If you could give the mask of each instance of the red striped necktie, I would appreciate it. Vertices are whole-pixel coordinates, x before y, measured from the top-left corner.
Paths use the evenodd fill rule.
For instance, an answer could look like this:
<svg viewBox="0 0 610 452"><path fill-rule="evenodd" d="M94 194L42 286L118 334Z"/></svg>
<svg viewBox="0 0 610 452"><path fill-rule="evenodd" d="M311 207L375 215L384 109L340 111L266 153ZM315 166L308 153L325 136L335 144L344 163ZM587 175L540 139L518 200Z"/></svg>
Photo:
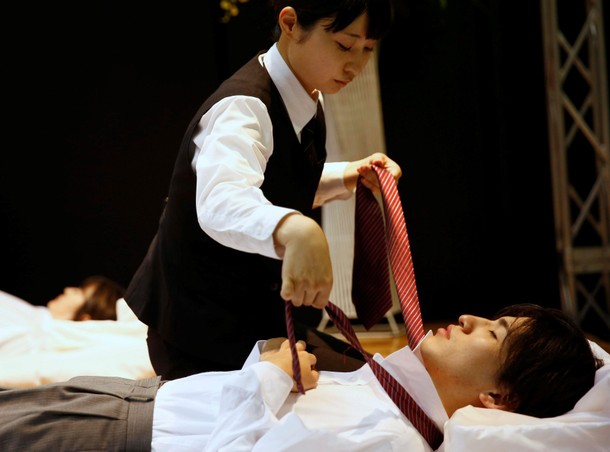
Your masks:
<svg viewBox="0 0 610 452"><path fill-rule="evenodd" d="M380 182L383 215L375 195L359 182L356 191L356 205L354 263L352 287L352 297L358 318L368 330L378 323L392 307L392 298L389 279L393 277L400 302L410 348L414 349L425 336L421 314L409 241L400 197L394 177L389 171L373 166Z"/></svg>
<svg viewBox="0 0 610 452"><path fill-rule="evenodd" d="M368 329L377 323L392 306L388 265L388 256L399 296L409 344L413 350L423 338L424 333L415 282L411 255L403 212L395 180L389 171L373 166L380 183L385 216L385 223L375 196L358 182L356 197L356 235L354 271L355 295L354 301L358 316ZM364 351L347 317L340 308L329 301L326 310L330 318L344 336L364 357L376 377L388 395L426 440L433 449L437 449L443 441L443 433L390 373ZM292 318L292 303L286 302L286 321L288 337L291 347L293 362L293 375L300 393L305 393L301 380L300 365L296 349L296 341ZM375 277L373 282L369 282L373 274ZM360 261L369 259L368 263Z"/></svg>
<svg viewBox="0 0 610 452"><path fill-rule="evenodd" d="M443 433L437 426L426 414L403 386L384 368L364 351L349 320L340 308L329 301L325 308L331 320L352 346L362 354L373 373L386 392L395 404L410 421L434 450L438 449L443 441ZM296 342L292 318L292 306L291 302L286 302L286 321L293 362L293 377L297 384L298 392L305 394L301 379L300 364L296 349Z"/></svg>

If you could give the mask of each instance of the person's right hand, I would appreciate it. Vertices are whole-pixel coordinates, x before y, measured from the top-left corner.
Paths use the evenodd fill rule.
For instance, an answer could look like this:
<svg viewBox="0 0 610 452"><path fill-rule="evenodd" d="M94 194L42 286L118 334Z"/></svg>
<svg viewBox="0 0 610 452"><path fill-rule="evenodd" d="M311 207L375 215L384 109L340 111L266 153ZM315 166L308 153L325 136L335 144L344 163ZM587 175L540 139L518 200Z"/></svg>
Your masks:
<svg viewBox="0 0 610 452"><path fill-rule="evenodd" d="M301 380L305 391L316 387L319 379L319 372L315 369L315 365L318 359L312 354L305 351L306 345L304 341L298 341L296 345L301 371ZM278 349L274 347L265 347L260 356L260 361L267 361L277 366L293 378L292 356L288 339L285 339ZM296 380L293 385L292 392L297 392Z"/></svg>
<svg viewBox="0 0 610 452"><path fill-rule="evenodd" d="M280 294L283 299L291 302L295 306L310 306L320 309L324 308L328 302L333 281L332 267L327 240L321 228L313 219L297 213L292 213L283 218L274 231L274 239L278 255L283 258L282 271L282 286Z"/></svg>

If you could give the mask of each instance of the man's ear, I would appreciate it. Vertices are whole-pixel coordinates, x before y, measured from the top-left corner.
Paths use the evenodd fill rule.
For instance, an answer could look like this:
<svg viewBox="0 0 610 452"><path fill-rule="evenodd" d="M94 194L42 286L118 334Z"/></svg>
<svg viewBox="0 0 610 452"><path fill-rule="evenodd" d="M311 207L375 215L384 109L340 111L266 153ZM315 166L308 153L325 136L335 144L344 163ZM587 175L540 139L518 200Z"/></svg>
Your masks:
<svg viewBox="0 0 610 452"><path fill-rule="evenodd" d="M278 24L281 30L282 34L292 35L294 32L295 26L297 23L297 15L295 10L291 7L285 7L280 11L278 19Z"/></svg>
<svg viewBox="0 0 610 452"><path fill-rule="evenodd" d="M505 396L499 393L494 392L490 391L491 392L483 392L479 394L479 398L482 404L485 408L502 410L507 411L512 411L512 405L507 401Z"/></svg>

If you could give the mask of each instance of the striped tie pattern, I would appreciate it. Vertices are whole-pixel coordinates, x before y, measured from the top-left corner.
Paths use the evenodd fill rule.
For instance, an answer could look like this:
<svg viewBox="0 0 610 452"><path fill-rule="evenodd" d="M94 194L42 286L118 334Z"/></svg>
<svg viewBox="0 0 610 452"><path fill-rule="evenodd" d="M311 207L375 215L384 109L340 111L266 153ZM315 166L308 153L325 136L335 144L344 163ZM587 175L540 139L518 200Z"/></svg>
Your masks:
<svg viewBox="0 0 610 452"><path fill-rule="evenodd" d="M356 213L352 289L352 301L355 307L358 318L367 330L378 323L392 307L392 300L388 262L388 254L386 241L384 237L378 237L385 229L385 222L373 193L362 185L358 183L356 191ZM377 237L377 246L370 246L371 233Z"/></svg>
<svg viewBox="0 0 610 452"><path fill-rule="evenodd" d="M287 331L287 336L289 341L292 359L293 377L297 385L297 391L303 395L305 392L302 382L300 364L296 347L296 339L292 314L292 304L290 301L286 301L285 306L285 315Z"/></svg>
<svg viewBox="0 0 610 452"><path fill-rule="evenodd" d="M399 384L393 376L376 361L367 354L362 347L354 331L348 318L339 307L330 302L326 306L326 311L333 322L354 348L355 348L362 354L369 365L372 371L386 392L401 411L411 422L415 428L419 431L433 449L437 449L443 441L443 435L441 431L414 400L403 386Z"/></svg>
<svg viewBox="0 0 610 452"><path fill-rule="evenodd" d="M356 234L354 268L354 284L356 285L354 302L358 316L368 329L379 321L392 306L388 257L401 303L401 307L410 346L414 349L424 337L424 332L415 281L412 259L402 207L395 180L389 171L372 166L379 179L385 216L385 222L375 196L359 182L356 193ZM443 441L443 433L392 375L364 351L347 317L340 308L329 301L326 308L329 317L353 347L362 354L376 377L388 395L426 440L433 449L437 449ZM292 320L292 303L286 302L286 321L293 361L293 373L299 392L304 393L301 377Z"/></svg>
<svg viewBox="0 0 610 452"><path fill-rule="evenodd" d="M396 287L410 347L415 348L424 337L424 332L409 241L401 202L396 182L392 174L383 168L372 166L379 180L382 202L384 210L383 215L374 194L359 182L356 191L356 228L353 281L352 290L353 300L358 318L367 329L378 323L391 308L392 304L388 260Z"/></svg>

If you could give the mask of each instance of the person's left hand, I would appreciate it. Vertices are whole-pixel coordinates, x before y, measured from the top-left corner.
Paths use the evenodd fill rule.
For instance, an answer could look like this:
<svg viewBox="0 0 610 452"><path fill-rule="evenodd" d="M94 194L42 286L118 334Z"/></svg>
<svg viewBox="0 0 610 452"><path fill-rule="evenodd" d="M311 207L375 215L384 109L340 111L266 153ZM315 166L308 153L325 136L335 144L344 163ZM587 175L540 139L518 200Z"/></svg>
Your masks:
<svg viewBox="0 0 610 452"><path fill-rule="evenodd" d="M275 365L281 369L293 379L292 356L288 339L277 338L267 341L260 356L260 361L267 361ZM317 361L316 356L306 351L306 345L304 341L298 341L296 345L301 371L301 379L305 391L316 387L319 379L319 372L314 368ZM298 392L296 381L293 384L292 392ZM278 349L277 347L277 341L283 339Z"/></svg>
<svg viewBox="0 0 610 452"><path fill-rule="evenodd" d="M388 171L393 175L397 183L402 175L402 171L399 165L383 153L378 152L358 161L351 162L348 166L345 173L345 183L348 188L353 190L358 180L358 176L362 178L361 181L363 185L374 193L380 193L379 179L372 168L373 165L384 169Z"/></svg>

